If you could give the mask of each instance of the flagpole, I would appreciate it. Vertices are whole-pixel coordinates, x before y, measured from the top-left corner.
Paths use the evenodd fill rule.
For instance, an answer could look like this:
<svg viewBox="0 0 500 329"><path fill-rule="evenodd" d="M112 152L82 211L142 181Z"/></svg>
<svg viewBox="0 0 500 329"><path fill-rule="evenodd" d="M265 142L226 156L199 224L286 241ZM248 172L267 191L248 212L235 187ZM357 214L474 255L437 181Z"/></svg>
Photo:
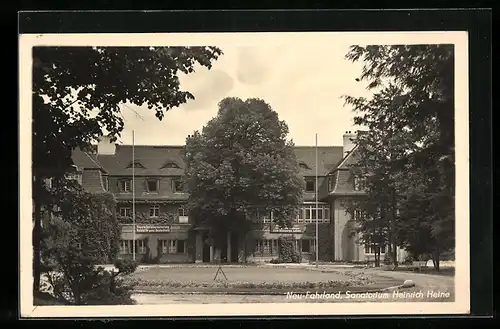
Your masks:
<svg viewBox="0 0 500 329"><path fill-rule="evenodd" d="M132 134L132 209L133 231L133 244L132 248L133 254L133 259L135 262L136 258L136 218L135 203L135 132L133 129Z"/></svg>
<svg viewBox="0 0 500 329"><path fill-rule="evenodd" d="M319 250L318 239L318 217L319 212L318 205L318 158L318 135L316 132L316 146L315 150L316 156L316 164L315 169L316 167L315 180L315 187L316 191L315 191L316 211L316 249L316 267L318 267Z"/></svg>

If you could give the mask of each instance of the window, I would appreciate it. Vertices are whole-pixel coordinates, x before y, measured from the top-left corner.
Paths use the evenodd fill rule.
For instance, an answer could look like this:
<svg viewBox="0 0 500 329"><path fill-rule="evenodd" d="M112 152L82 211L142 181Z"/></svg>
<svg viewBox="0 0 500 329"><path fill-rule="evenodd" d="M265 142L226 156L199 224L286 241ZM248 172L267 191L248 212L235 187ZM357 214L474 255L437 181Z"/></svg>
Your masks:
<svg viewBox="0 0 500 329"><path fill-rule="evenodd" d="M133 247L133 240L120 240L120 253L123 254L131 254L134 252ZM147 247L146 240L136 240L136 245L135 252L138 253L142 254L146 253Z"/></svg>
<svg viewBox="0 0 500 329"><path fill-rule="evenodd" d="M188 223L188 211L185 207L181 206L178 210L179 218L179 223Z"/></svg>
<svg viewBox="0 0 500 329"><path fill-rule="evenodd" d="M159 188L159 180L157 179L147 179L146 183L147 187L147 191L150 192L158 192Z"/></svg>
<svg viewBox="0 0 500 329"><path fill-rule="evenodd" d="M161 249L163 254L181 254L185 253L186 248L185 247L185 240L160 240Z"/></svg>
<svg viewBox="0 0 500 329"><path fill-rule="evenodd" d="M367 254L376 254L377 244L373 243L370 243L370 240L369 240L365 242L364 247L364 253ZM386 246L384 245L380 247L380 254L384 254L385 252Z"/></svg>
<svg viewBox="0 0 500 329"><path fill-rule="evenodd" d="M362 210L354 210L354 214L353 219L356 220L361 220L362 218L363 213Z"/></svg>
<svg viewBox="0 0 500 329"><path fill-rule="evenodd" d="M127 254L132 253L132 250L130 242L133 242L129 240L120 240L120 253L123 254Z"/></svg>
<svg viewBox="0 0 500 329"><path fill-rule="evenodd" d="M154 205L150 207L150 211L149 213L150 217L159 217L159 207L158 205Z"/></svg>
<svg viewBox="0 0 500 329"><path fill-rule="evenodd" d="M302 207L299 207L297 218L297 222L302 223L304 220L304 207L300 206Z"/></svg>
<svg viewBox="0 0 500 329"><path fill-rule="evenodd" d="M302 239L301 242L301 252L306 253L311 253L315 252L315 240L309 239Z"/></svg>
<svg viewBox="0 0 500 329"><path fill-rule="evenodd" d="M301 240L301 252L308 253L310 252L310 240Z"/></svg>
<svg viewBox="0 0 500 329"><path fill-rule="evenodd" d="M128 166L126 167L129 168L136 168L145 169L145 167L137 160L133 161L135 162L130 162Z"/></svg>
<svg viewBox="0 0 500 329"><path fill-rule="evenodd" d="M162 166L161 169L167 168L168 169L180 169L180 168L176 163L172 162L168 162Z"/></svg>
<svg viewBox="0 0 500 329"><path fill-rule="evenodd" d="M131 215L131 208L127 207L121 207L119 210L119 212L120 216L125 217L131 217L132 213Z"/></svg>
<svg viewBox="0 0 500 329"><path fill-rule="evenodd" d="M299 216L298 221L298 222L302 222L309 223L316 222L316 219L320 222L329 222L330 220L330 214L329 207L330 206L319 204L317 210L315 204L307 204L303 206L302 207L304 214L303 221ZM317 214L318 218L316 218Z"/></svg>
<svg viewBox="0 0 500 329"><path fill-rule="evenodd" d="M121 180L120 183L120 187L121 191L125 193L129 193L131 190L131 180Z"/></svg>
<svg viewBox="0 0 500 329"><path fill-rule="evenodd" d="M83 249L82 248L82 243L80 242L76 242L76 248L79 250Z"/></svg>
<svg viewBox="0 0 500 329"><path fill-rule="evenodd" d="M173 184L172 188L174 192L183 192L183 190L184 188L182 179L180 177L172 180L172 184Z"/></svg>
<svg viewBox="0 0 500 329"><path fill-rule="evenodd" d="M68 173L66 176L66 177L68 180L72 180L80 184L81 186L82 182L82 174L77 172L73 172L75 173Z"/></svg>
<svg viewBox="0 0 500 329"><path fill-rule="evenodd" d="M263 216L262 220L264 223L268 223L272 222L273 216L273 212L271 211L269 212Z"/></svg>
<svg viewBox="0 0 500 329"><path fill-rule="evenodd" d="M255 241L254 257L255 256L267 256L278 255L279 246L278 245L278 240L276 239L266 239L260 240L260 239Z"/></svg>
<svg viewBox="0 0 500 329"><path fill-rule="evenodd" d="M354 176L353 178L354 190L359 191L365 189L365 178L360 176Z"/></svg>
<svg viewBox="0 0 500 329"><path fill-rule="evenodd" d="M308 178L310 179L306 179L306 192L315 192L315 181L316 180Z"/></svg>
<svg viewBox="0 0 500 329"><path fill-rule="evenodd" d="M103 186L106 191L110 190L109 189L109 179L106 175L106 177L103 177Z"/></svg>
<svg viewBox="0 0 500 329"><path fill-rule="evenodd" d="M301 163L300 161L299 166L301 169L310 170L310 168L306 163L302 162Z"/></svg>
<svg viewBox="0 0 500 329"><path fill-rule="evenodd" d="M147 246L146 245L146 240L136 240L136 252L142 254L146 253Z"/></svg>

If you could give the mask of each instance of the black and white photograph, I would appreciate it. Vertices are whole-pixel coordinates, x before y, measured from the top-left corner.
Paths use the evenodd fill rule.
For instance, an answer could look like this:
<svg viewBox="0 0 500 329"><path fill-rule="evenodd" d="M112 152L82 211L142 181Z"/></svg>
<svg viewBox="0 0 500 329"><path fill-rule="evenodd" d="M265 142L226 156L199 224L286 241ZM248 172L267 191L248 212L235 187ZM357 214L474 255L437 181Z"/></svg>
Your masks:
<svg viewBox="0 0 500 329"><path fill-rule="evenodd" d="M466 313L469 309L469 174L467 33L463 32L275 32L271 33L72 34L20 35L20 168L21 314L27 317L284 315L441 314Z"/></svg>

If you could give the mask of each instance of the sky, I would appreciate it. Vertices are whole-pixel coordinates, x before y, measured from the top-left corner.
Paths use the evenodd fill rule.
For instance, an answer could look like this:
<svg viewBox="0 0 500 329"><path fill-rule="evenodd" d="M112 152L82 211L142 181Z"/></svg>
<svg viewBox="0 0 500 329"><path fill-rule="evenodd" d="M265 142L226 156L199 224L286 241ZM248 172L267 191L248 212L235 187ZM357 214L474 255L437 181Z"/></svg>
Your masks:
<svg viewBox="0 0 500 329"><path fill-rule="evenodd" d="M219 102L225 97L260 98L267 102L289 126L288 139L292 139L296 145L315 145L315 134L318 133L318 146L342 146L342 136L345 131L360 129L353 126L353 118L354 114L349 106L344 106L343 95L360 96L367 96L366 83L354 81L361 72L361 63L353 63L343 58L348 50L348 45L336 47L320 45L302 45L295 43L272 46L221 46L223 53L214 63L210 70L203 67L197 67L195 72L188 75L180 76L181 89L189 91L195 96L195 100L190 100L181 106L168 111L161 122L156 118L153 111L133 105L124 105L122 110L125 121L125 128L120 139L123 144L132 144L132 131L135 131L135 145L184 145L186 136L201 128L217 114Z"/></svg>

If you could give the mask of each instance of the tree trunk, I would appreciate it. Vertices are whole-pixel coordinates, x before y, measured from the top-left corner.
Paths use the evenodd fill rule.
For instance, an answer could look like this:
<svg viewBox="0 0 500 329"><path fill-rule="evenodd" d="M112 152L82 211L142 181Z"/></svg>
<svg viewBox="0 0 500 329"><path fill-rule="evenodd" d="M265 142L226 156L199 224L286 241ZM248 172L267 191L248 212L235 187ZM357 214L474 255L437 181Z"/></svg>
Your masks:
<svg viewBox="0 0 500 329"><path fill-rule="evenodd" d="M378 247L376 247L375 258L375 267L380 267L380 248Z"/></svg>
<svg viewBox="0 0 500 329"><path fill-rule="evenodd" d="M36 296L40 291L41 265L40 249L41 243L41 227L42 213L40 195L40 189L41 183L40 178L35 176L35 181L33 185L34 217L34 226L32 232L33 256L33 280L34 278L33 292Z"/></svg>
<svg viewBox="0 0 500 329"><path fill-rule="evenodd" d="M437 249L433 252L432 256L434 268L439 272L440 270L440 252L439 248L435 248Z"/></svg>
<svg viewBox="0 0 500 329"><path fill-rule="evenodd" d="M394 241L393 248L393 268L397 268L398 266L397 248L397 244L396 241Z"/></svg>

